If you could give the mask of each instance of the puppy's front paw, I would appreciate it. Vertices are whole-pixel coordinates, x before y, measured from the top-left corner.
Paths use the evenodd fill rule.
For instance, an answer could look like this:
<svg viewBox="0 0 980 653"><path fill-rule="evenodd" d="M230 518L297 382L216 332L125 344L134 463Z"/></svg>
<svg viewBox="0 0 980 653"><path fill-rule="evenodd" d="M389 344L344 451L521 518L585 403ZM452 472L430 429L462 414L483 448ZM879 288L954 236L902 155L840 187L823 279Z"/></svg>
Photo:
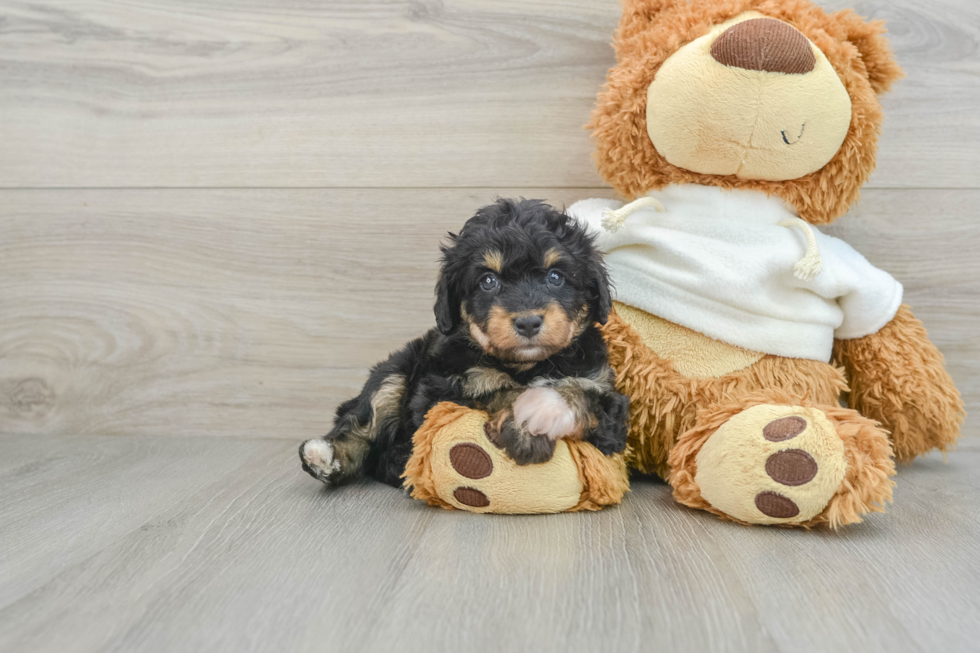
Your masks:
<svg viewBox="0 0 980 653"><path fill-rule="evenodd" d="M519 465L537 464L547 462L553 457L556 441L545 436L532 434L515 423L513 416L501 415L495 420L485 423L485 431L488 437L497 447L502 448L513 461Z"/></svg>
<svg viewBox="0 0 980 653"><path fill-rule="evenodd" d="M597 428L590 434L588 441L596 447L602 453L607 456L624 451L627 445L629 412L629 398L613 391L602 398L602 411Z"/></svg>
<svg viewBox="0 0 980 653"><path fill-rule="evenodd" d="M331 443L321 438L309 440L300 445L299 453L303 469L315 478L328 485L333 485L340 472L341 466L334 454L334 449Z"/></svg>
<svg viewBox="0 0 980 653"><path fill-rule="evenodd" d="M512 407L515 424L523 426L530 434L545 436L553 440L571 435L576 431L576 421L575 414L561 395L553 389L548 387L533 387L520 394L514 402Z"/></svg>

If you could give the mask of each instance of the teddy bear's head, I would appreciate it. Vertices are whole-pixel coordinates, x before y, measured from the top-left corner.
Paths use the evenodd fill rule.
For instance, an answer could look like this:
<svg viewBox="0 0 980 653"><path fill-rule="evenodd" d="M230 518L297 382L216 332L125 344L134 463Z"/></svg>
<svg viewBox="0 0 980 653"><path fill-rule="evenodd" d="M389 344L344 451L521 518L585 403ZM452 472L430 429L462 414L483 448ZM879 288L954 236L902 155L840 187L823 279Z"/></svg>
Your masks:
<svg viewBox="0 0 980 653"><path fill-rule="evenodd" d="M631 198L676 182L761 190L784 198L811 224L828 223L845 213L874 169L878 135L883 116L878 98L902 73L891 53L880 21L867 22L850 10L828 14L807 0L627 0L615 41L617 64L611 69L589 125L597 146L598 172L624 197Z"/></svg>

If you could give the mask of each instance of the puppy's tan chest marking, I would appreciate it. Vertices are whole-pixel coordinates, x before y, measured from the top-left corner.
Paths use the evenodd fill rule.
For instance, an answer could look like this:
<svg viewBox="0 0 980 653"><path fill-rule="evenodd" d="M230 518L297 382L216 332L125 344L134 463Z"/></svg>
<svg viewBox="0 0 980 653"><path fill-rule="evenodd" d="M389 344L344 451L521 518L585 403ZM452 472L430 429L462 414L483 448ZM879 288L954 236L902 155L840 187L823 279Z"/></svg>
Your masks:
<svg viewBox="0 0 980 653"><path fill-rule="evenodd" d="M505 372L494 368L482 367L474 367L466 371L463 381L463 388L465 396L477 397L507 389L518 389L523 387Z"/></svg>
<svg viewBox="0 0 980 653"><path fill-rule="evenodd" d="M588 391L600 393L613 391L614 374L609 366L604 366L588 376L573 376L558 378L539 377L531 381L529 387L540 387L545 386L552 387L561 393L574 393L583 394Z"/></svg>

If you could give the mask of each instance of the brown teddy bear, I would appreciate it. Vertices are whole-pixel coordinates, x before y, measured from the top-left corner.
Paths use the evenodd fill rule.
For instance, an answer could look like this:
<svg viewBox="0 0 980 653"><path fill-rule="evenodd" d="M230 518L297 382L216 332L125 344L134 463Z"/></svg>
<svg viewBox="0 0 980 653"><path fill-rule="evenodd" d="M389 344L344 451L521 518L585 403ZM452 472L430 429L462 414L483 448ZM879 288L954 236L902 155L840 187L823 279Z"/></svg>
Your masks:
<svg viewBox="0 0 980 653"><path fill-rule="evenodd" d="M873 170L882 115L878 98L900 74L878 22L867 22L851 11L828 14L807 0L627 0L614 44L617 58L590 121L600 175L631 203L583 199L568 210L598 232L618 298L604 331L619 390L631 398L629 465L667 479L678 502L742 523L835 527L859 521L891 500L894 461L953 447L964 417L963 404L939 353L902 298L902 285L843 242L814 229L845 214ZM419 433L406 481L416 496L437 505L486 512L539 512L600 507L618 502L627 488L619 461L590 455L564 456L543 465L518 467L499 455L479 479L480 506L458 501L459 492L475 482L449 459L454 444L464 441L489 451L480 427L485 417L454 406L439 406Z"/></svg>
<svg viewBox="0 0 980 653"><path fill-rule="evenodd" d="M807 0L628 0L614 41L617 58L591 119L598 171L624 198L640 198L629 205L592 200L574 204L569 211L600 229L619 303L605 330L620 390L631 397L631 465L669 480L677 501L742 523L837 526L858 521L891 499L892 452L902 462L934 449L947 451L955 444L964 415L962 401L926 331L902 300L902 286L844 243L810 227L830 223L848 210L874 168L882 111L877 97L901 76L878 22L867 22L851 11L828 14Z"/></svg>

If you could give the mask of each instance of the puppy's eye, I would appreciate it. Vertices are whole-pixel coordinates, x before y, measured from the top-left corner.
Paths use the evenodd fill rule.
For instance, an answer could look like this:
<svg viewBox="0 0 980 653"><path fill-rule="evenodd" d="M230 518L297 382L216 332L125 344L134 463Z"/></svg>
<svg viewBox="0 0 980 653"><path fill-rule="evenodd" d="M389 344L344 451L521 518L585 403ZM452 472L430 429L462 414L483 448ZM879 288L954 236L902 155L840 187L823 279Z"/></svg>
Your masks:
<svg viewBox="0 0 980 653"><path fill-rule="evenodd" d="M481 289L488 292L493 290L499 286L499 282L496 276L492 274L488 273L481 278L480 285Z"/></svg>
<svg viewBox="0 0 980 653"><path fill-rule="evenodd" d="M550 285L555 287L559 287L563 285L565 281L565 277L560 271L556 270L550 270L547 276L547 280Z"/></svg>

